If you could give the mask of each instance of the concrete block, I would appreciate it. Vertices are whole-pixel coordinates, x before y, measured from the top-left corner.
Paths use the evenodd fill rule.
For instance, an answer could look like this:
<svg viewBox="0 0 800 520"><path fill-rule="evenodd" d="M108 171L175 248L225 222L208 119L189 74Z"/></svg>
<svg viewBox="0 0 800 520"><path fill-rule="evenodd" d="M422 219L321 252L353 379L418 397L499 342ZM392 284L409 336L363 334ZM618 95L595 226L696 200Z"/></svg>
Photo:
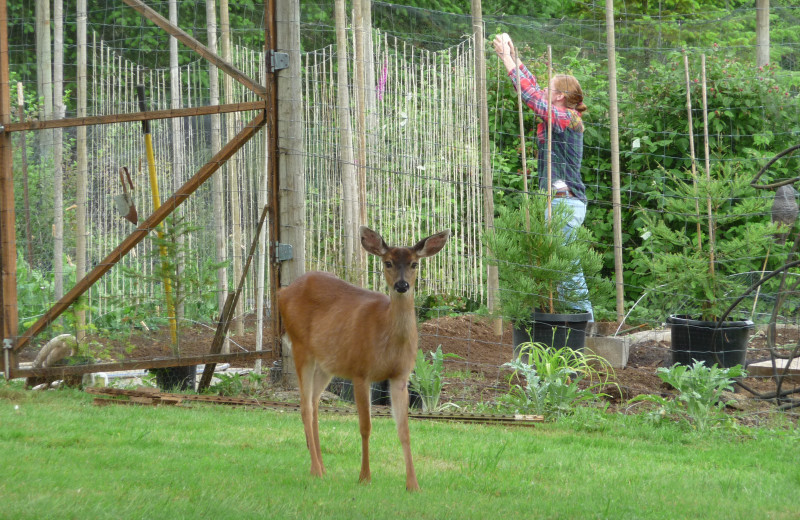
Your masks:
<svg viewBox="0 0 800 520"><path fill-rule="evenodd" d="M590 337L586 338L584 351L588 354L592 354L603 358L608 361L613 368L622 368L626 366L628 359L630 348L630 338L626 336L622 337L606 337L598 336L596 337Z"/></svg>

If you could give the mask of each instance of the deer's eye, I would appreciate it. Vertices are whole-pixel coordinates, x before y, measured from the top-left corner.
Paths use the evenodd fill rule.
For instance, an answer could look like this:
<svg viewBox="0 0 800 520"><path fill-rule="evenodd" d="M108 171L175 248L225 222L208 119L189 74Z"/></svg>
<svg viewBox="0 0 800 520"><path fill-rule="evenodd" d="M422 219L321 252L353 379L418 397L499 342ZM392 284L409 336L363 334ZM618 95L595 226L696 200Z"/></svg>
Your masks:
<svg viewBox="0 0 800 520"><path fill-rule="evenodd" d="M417 262L413 262L411 265L412 270L413 269L417 269L418 265L418 263Z"/></svg>
<svg viewBox="0 0 800 520"><path fill-rule="evenodd" d="M388 268L392 268L393 266L392 262L388 261L386 262L385 263L385 267Z"/></svg>

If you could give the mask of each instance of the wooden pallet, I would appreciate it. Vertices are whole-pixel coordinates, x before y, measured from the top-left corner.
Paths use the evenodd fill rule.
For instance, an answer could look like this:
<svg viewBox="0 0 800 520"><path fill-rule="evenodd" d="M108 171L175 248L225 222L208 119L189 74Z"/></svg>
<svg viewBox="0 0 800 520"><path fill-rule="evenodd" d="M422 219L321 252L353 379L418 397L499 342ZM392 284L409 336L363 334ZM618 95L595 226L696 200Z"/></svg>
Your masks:
<svg viewBox="0 0 800 520"><path fill-rule="evenodd" d="M299 411L299 404L248 398L190 394L179 394L162 392L154 388L141 387L134 390L102 387L87 387L85 392L95 395L94 404L100 406L114 405L173 406L184 406L190 403L202 403L254 407L281 410ZM509 415L454 413L450 412L421 412L411 410L408 417L417 420L432 420L481 424L500 424L530 427L544 420L540 415ZM348 415L353 415L357 413L355 409L338 407L320 407L320 412ZM372 417L391 417L391 408L384 406L371 406Z"/></svg>

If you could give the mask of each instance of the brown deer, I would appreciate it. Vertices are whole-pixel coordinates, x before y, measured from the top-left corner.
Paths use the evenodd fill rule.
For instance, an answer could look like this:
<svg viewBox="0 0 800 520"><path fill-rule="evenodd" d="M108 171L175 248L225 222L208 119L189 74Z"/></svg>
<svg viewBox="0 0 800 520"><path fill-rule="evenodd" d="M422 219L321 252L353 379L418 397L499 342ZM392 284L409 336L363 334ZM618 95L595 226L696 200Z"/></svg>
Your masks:
<svg viewBox="0 0 800 520"><path fill-rule="evenodd" d="M390 296L356 287L325 272L308 272L278 293L278 305L291 346L300 387L301 413L311 461L311 475L322 476L325 472L321 454L318 426L319 398L334 375L352 380L362 440L362 462L359 480L368 483L371 478L369 462L370 410L370 383L389 379L392 409L403 450L406 470L406 488L412 492L419 489L411 455L408 419L408 381L415 364L418 336L414 302L414 290L419 259L434 255L442 249L450 235L449 230L425 238L412 247L389 247L378 233L362 226L360 230L361 243L366 251L381 258L385 278L390 288Z"/></svg>

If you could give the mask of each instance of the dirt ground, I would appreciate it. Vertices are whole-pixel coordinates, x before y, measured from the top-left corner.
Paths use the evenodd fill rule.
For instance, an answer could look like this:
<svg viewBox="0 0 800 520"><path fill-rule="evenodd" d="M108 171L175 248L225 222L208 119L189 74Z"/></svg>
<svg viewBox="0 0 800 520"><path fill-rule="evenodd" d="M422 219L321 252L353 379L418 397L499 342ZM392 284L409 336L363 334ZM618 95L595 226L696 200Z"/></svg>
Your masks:
<svg viewBox="0 0 800 520"><path fill-rule="evenodd" d="M441 345L444 353L457 354L459 358L446 360L447 380L444 395L445 400L489 402L508 390L509 370L501 367L513 357L512 327L506 323L500 336L495 334L492 322L486 318L473 315L462 315L454 317L443 317L423 323L419 328L419 346L426 354ZM614 379L620 390L609 389L613 403L618 404L639 394L667 394L670 390L656 375L657 367L671 365L669 345L666 341L647 340L634 343L631 347L627 367L615 370ZM156 331L136 329L125 335L89 338L103 345L103 350L110 360L137 360L171 356L168 327L163 327ZM182 328L180 334L183 357L207 354L216 331L207 326L198 325L188 328ZM231 352L255 350L256 341L255 324L251 317L245 322L245 335L231 335ZM764 334L756 333L751 339L747 362L768 359ZM749 378L744 382L761 393L774 389L773 380ZM797 329L779 330L778 343L794 345L798 340ZM598 335L613 335L617 325L598 323L597 330ZM268 349L273 344L271 331L267 328L264 332L264 348ZM21 361L31 361L37 353L33 348L22 352ZM278 355L264 357L264 368L271 367Z"/></svg>

